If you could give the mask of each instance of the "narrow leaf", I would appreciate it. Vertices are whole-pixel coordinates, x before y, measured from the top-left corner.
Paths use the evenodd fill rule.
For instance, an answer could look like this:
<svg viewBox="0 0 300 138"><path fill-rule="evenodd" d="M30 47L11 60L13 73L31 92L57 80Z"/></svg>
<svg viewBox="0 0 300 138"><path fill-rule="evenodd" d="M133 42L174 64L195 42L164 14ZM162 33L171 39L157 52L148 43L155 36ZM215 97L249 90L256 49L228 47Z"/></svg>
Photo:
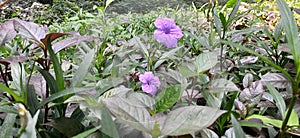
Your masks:
<svg viewBox="0 0 300 138"><path fill-rule="evenodd" d="M266 81L266 85L269 91L273 97L275 101L276 105L278 108L280 112L282 117L284 117L285 116L286 106L285 102L282 96L275 88L271 83L267 82Z"/></svg>
<svg viewBox="0 0 300 138"><path fill-rule="evenodd" d="M280 120L268 118L268 117L260 115L252 115L246 118L247 119L256 118L262 120L263 123L266 124L270 124L278 128L280 128L282 124L282 121Z"/></svg>
<svg viewBox="0 0 300 138"><path fill-rule="evenodd" d="M95 132L99 129L100 129L100 126L93 128L81 133L77 135L72 137L73 138L82 138L87 137L91 134Z"/></svg>
<svg viewBox="0 0 300 138"><path fill-rule="evenodd" d="M230 14L228 19L226 28L228 28L231 24L234 18L235 18L239 8L241 1L242 0L237 0L233 9Z"/></svg>
<svg viewBox="0 0 300 138"><path fill-rule="evenodd" d="M66 89L62 91L56 92L58 93L53 94L46 99L41 102L39 106L39 108L43 107L46 104L55 100L64 96L78 93L87 91L88 92L94 90L94 88L68 88L70 89Z"/></svg>
<svg viewBox="0 0 300 138"><path fill-rule="evenodd" d="M56 83L56 87L57 85L58 91L64 90L63 89L65 88L64 84L63 73L61 67L61 66L57 57L53 51L53 48L52 50L50 39L48 39L47 42L46 46L50 56L51 60L52 60L55 73Z"/></svg>
<svg viewBox="0 0 300 138"><path fill-rule="evenodd" d="M12 96L16 101L21 101L22 100L18 93L16 93L9 88L5 85L1 83L0 84L0 89L4 91L5 92L6 92Z"/></svg>
<svg viewBox="0 0 300 138"><path fill-rule="evenodd" d="M12 136L13 136L12 133L13 127L15 123L17 115L18 114L14 114L11 113L7 114L3 123L1 127L0 125L0 137L3 138L8 138Z"/></svg>
<svg viewBox="0 0 300 138"><path fill-rule="evenodd" d="M293 56L297 71L296 78L297 82L299 82L300 80L300 41L299 36L298 27L295 20L294 16L291 10L287 4L284 0L277 0L277 4L280 12L283 25L284 29L285 29L287 41Z"/></svg>
<svg viewBox="0 0 300 138"><path fill-rule="evenodd" d="M100 109L101 109L101 131L103 135L101 136L104 138L118 138L119 136L116 126L113 120L112 119L111 115L109 111L106 107L105 105L102 105Z"/></svg>
<svg viewBox="0 0 300 138"><path fill-rule="evenodd" d="M54 53L58 53L58 52L71 46L73 46L77 45L82 42L90 42L94 40L96 38L94 37L88 36L74 35L73 37L67 38L53 44L53 47L52 45Z"/></svg>
<svg viewBox="0 0 300 138"><path fill-rule="evenodd" d="M239 123L233 115L231 113L231 120L233 127L235 136L239 138L246 138L246 135L243 130Z"/></svg>
<svg viewBox="0 0 300 138"><path fill-rule="evenodd" d="M51 94L57 93L58 92L58 88L56 84L56 82L53 76L48 72L44 70L38 66L36 66L37 69L42 75L46 81L46 82L48 85L50 89Z"/></svg>
<svg viewBox="0 0 300 138"><path fill-rule="evenodd" d="M86 76L86 75L88 72L88 70L91 65L95 54L95 50L93 49L91 50L86 54L84 59L82 60L81 64L80 64L78 69L74 75L74 78L73 76L71 87L74 87L79 86Z"/></svg>

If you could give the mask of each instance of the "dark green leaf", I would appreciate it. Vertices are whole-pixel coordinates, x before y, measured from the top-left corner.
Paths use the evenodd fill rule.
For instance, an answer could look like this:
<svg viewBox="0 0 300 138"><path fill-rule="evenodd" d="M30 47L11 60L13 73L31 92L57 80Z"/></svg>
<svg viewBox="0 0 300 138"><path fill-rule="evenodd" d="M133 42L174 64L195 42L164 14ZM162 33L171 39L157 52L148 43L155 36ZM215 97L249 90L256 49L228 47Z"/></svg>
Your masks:
<svg viewBox="0 0 300 138"><path fill-rule="evenodd" d="M228 29L226 28L227 26L227 22L225 17L223 13L221 12L220 11L219 16L220 20L224 29Z"/></svg>
<svg viewBox="0 0 300 138"><path fill-rule="evenodd" d="M45 124L48 125L56 129L63 134L68 137L70 137L74 136L78 134L84 130L84 127L79 120L65 117L61 117L61 118L54 119L54 120L48 123Z"/></svg>
<svg viewBox="0 0 300 138"><path fill-rule="evenodd" d="M162 92L159 93L156 98L156 112L159 113L157 112L162 112L172 107L178 100L182 94L183 91L181 86L179 85L175 85L177 86L172 86L167 88Z"/></svg>
<svg viewBox="0 0 300 138"><path fill-rule="evenodd" d="M222 33L222 28L221 30L222 24L219 17L218 16L216 9L216 8L213 9L214 15L214 21L216 28L218 34L221 39Z"/></svg>
<svg viewBox="0 0 300 138"><path fill-rule="evenodd" d="M283 25L284 29L285 29L287 41L293 56L297 71L296 78L297 81L300 81L300 41L299 36L298 27L296 23L295 19L291 10L287 4L284 0L277 0L277 4L280 12Z"/></svg>
<svg viewBox="0 0 300 138"><path fill-rule="evenodd" d="M94 90L94 88L68 88L70 89L66 89L57 93L53 94L44 100L40 103L39 108L40 108L46 104L55 100L64 96L74 94L81 92L88 92Z"/></svg>
<svg viewBox="0 0 300 138"><path fill-rule="evenodd" d="M227 21L227 27L225 28L228 28L231 24L234 18L235 18L239 8L241 1L242 0L234 0L236 1L235 4L235 5L229 16L228 20Z"/></svg>
<svg viewBox="0 0 300 138"><path fill-rule="evenodd" d="M78 69L74 75L74 78L73 76L71 87L74 87L79 86L86 76L86 75L88 72L88 70L93 60L94 54L95 56L95 52L93 48L92 50L89 51L89 53L87 53L85 57L82 61L81 64L80 64Z"/></svg>
<svg viewBox="0 0 300 138"><path fill-rule="evenodd" d="M47 42L46 46L48 51L53 64L55 75L56 81L56 85L58 89L58 91L60 91L64 89L65 89L64 81L63 77L63 73L61 67L61 66L57 57L53 51L51 44L50 39L48 39Z"/></svg>
<svg viewBox="0 0 300 138"><path fill-rule="evenodd" d="M51 94L57 93L58 91L58 90L55 79L53 77L50 73L44 70L38 66L36 66L37 69L42 75L46 81L46 82L48 85L50 89Z"/></svg>
<svg viewBox="0 0 300 138"><path fill-rule="evenodd" d="M5 105L1 105L0 108L0 112L9 113L18 114L18 110L17 112L16 108L14 108L11 106Z"/></svg>
<svg viewBox="0 0 300 138"><path fill-rule="evenodd" d="M112 119L111 115L109 111L106 107L105 105L102 105L100 109L101 109L101 127L102 125L101 130L102 134L106 134L101 136L104 138L118 138L119 136L116 126L113 120Z"/></svg>
<svg viewBox="0 0 300 138"><path fill-rule="evenodd" d="M240 138L246 138L246 135L243 130L239 123L233 115L231 113L231 121L233 126L235 137Z"/></svg>
<svg viewBox="0 0 300 138"><path fill-rule="evenodd" d="M38 109L39 102L37 98L37 94L36 94L32 85L29 85L28 90L27 97L26 101L27 99L27 103L31 114L34 114Z"/></svg>
<svg viewBox="0 0 300 138"><path fill-rule="evenodd" d="M72 137L73 138L83 138L87 137L91 134L98 130L100 127L100 126L93 128L83 132L77 135Z"/></svg>
<svg viewBox="0 0 300 138"><path fill-rule="evenodd" d="M5 92L6 92L12 96L16 101L21 101L22 100L18 94L13 91L9 88L4 85L5 84L0 83L0 89L4 91Z"/></svg>
<svg viewBox="0 0 300 138"><path fill-rule="evenodd" d="M280 112L282 117L284 117L285 116L286 106L285 102L282 96L275 88L275 87L268 82L265 83L268 89L275 101L277 108L278 106L279 112Z"/></svg>

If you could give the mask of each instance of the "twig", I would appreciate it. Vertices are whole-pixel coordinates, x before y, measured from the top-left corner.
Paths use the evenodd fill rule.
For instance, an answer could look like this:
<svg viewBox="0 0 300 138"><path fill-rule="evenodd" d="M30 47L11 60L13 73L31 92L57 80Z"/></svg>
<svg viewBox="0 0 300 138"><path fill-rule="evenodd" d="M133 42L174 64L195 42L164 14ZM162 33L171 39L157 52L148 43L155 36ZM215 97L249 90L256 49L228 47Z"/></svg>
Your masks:
<svg viewBox="0 0 300 138"><path fill-rule="evenodd" d="M0 9L6 4L12 0L7 0L2 3L0 3Z"/></svg>

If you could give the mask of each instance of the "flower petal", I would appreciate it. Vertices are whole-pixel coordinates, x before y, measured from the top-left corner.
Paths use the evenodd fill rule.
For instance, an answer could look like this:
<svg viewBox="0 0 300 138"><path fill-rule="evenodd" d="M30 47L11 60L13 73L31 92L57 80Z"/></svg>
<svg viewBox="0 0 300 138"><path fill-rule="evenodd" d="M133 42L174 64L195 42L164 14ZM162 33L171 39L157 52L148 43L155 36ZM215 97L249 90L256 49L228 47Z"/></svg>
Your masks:
<svg viewBox="0 0 300 138"><path fill-rule="evenodd" d="M177 43L178 39L173 36L171 35L173 34L166 34L161 31L157 30L155 30L154 33L154 37L158 42L163 43L166 47L171 48L175 47Z"/></svg>
<svg viewBox="0 0 300 138"><path fill-rule="evenodd" d="M154 24L156 27L161 29L165 29L166 24L167 25L170 25L175 24L175 23L173 19L165 18L157 18L154 23Z"/></svg>

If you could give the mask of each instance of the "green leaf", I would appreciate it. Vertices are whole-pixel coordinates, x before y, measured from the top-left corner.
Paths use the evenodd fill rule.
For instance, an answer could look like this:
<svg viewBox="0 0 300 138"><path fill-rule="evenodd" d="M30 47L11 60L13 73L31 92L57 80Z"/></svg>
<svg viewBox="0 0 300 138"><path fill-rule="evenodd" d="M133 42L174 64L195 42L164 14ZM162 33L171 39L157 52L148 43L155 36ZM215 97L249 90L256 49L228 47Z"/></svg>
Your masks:
<svg viewBox="0 0 300 138"><path fill-rule="evenodd" d="M233 127L235 136L238 138L246 138L246 135L243 130L239 123L233 115L231 113L231 120Z"/></svg>
<svg viewBox="0 0 300 138"><path fill-rule="evenodd" d="M293 109L292 111L288 122L287 125L293 127L298 127L299 125L299 118L297 112Z"/></svg>
<svg viewBox="0 0 300 138"><path fill-rule="evenodd" d="M37 94L36 94L33 86L31 85L29 85L28 89L27 100L26 98L27 102L28 105L29 109L29 110L31 114L34 114L39 108L38 109L39 102L37 98Z"/></svg>
<svg viewBox="0 0 300 138"><path fill-rule="evenodd" d="M281 18L280 21L276 24L274 32L274 35L273 33L276 42L279 42L282 35L283 27L282 21L283 22Z"/></svg>
<svg viewBox="0 0 300 138"><path fill-rule="evenodd" d="M155 103L156 109L157 114L158 112L162 112L168 109L174 105L178 100L182 94L183 91L181 86L179 85L175 85L177 86L172 86L167 88L162 92L159 93L155 99L156 101L156 105Z"/></svg>
<svg viewBox="0 0 300 138"><path fill-rule="evenodd" d="M46 125L48 125L56 129L63 134L68 137L70 137L74 136L78 134L84 130L84 127L79 120L65 117L60 117L62 118L57 118L52 120L52 121L45 124Z"/></svg>
<svg viewBox="0 0 300 138"><path fill-rule="evenodd" d="M265 56L247 47L237 44L227 41L222 41L222 43L226 44L231 46L245 51L258 57L263 61L270 65L281 72L282 73L291 81L293 81L294 80L288 72L280 66L276 64L270 60L269 61L268 57Z"/></svg>
<svg viewBox="0 0 300 138"><path fill-rule="evenodd" d="M86 75L88 72L89 67L90 67L93 60L95 54L95 50L93 49L88 52L90 53L87 53L85 57L82 61L81 64L80 64L78 69L74 75L74 78L73 76L71 87L74 87L79 86L86 76Z"/></svg>
<svg viewBox="0 0 300 138"><path fill-rule="evenodd" d="M269 126L262 124L254 122L248 121L240 121L239 124L240 122L240 126L252 127L263 128L268 128Z"/></svg>
<svg viewBox="0 0 300 138"><path fill-rule="evenodd" d="M235 4L235 5L229 16L228 21L227 19L227 24L226 28L228 28L231 24L234 18L235 18L239 8L241 1L242 0L234 0L236 1Z"/></svg>
<svg viewBox="0 0 300 138"><path fill-rule="evenodd" d="M238 0L229 0L226 2L226 6L229 7L233 7L233 6L236 2Z"/></svg>
<svg viewBox="0 0 300 138"><path fill-rule="evenodd" d="M57 93L53 94L44 100L40 103L39 108L43 107L44 105L57 99L67 95L75 94L81 92L88 92L94 90L94 88L68 88L70 89L66 89Z"/></svg>
<svg viewBox="0 0 300 138"><path fill-rule="evenodd" d="M50 89L51 95L53 92L53 94L58 92L58 90L55 79L54 78L50 73L44 70L38 66L36 66L37 70L39 71L46 81Z"/></svg>
<svg viewBox="0 0 300 138"><path fill-rule="evenodd" d="M56 85L58 89L58 91L64 90L65 88L63 76L63 72L61 68L61 66L58 59L53 50L51 44L50 39L48 39L47 42L46 46L48 51L53 64L55 75L56 81Z"/></svg>
<svg viewBox="0 0 300 138"><path fill-rule="evenodd" d="M18 114L18 110L17 112L16 108L14 108L11 106L5 105L1 105L0 108L0 112L9 113Z"/></svg>
<svg viewBox="0 0 300 138"><path fill-rule="evenodd" d="M189 67L185 66L179 66L179 72L183 75L181 76L188 77L198 76L198 74L190 69Z"/></svg>
<svg viewBox="0 0 300 138"><path fill-rule="evenodd" d="M285 116L286 106L285 102L282 96L275 88L275 87L268 82L265 83L268 89L275 101L276 105L279 110L279 113L280 111L282 117L284 117Z"/></svg>
<svg viewBox="0 0 300 138"><path fill-rule="evenodd" d="M0 89L4 91L5 92L6 92L12 96L15 100L16 101L21 102L19 101L23 101L22 100L19 95L19 94L16 93L9 88L4 85L5 84L0 83Z"/></svg>
<svg viewBox="0 0 300 138"><path fill-rule="evenodd" d="M227 29L227 22L225 17L223 13L221 12L220 11L219 16L220 20L224 29Z"/></svg>
<svg viewBox="0 0 300 138"><path fill-rule="evenodd" d="M149 133L150 135L154 124L153 125L153 120L150 115L150 114L146 108L144 107L131 102L131 99L124 98L120 97L111 97L113 98L109 98L103 99L103 103L104 102L106 106L115 117L123 123L124 123L138 130Z"/></svg>
<svg viewBox="0 0 300 138"><path fill-rule="evenodd" d="M159 123L155 122L154 126L152 130L152 135L151 133L152 137L153 138L158 138L160 135L160 127Z"/></svg>
<svg viewBox="0 0 300 138"><path fill-rule="evenodd" d="M101 136L104 138L119 138L119 135L115 124L108 109L107 109L105 105L102 105L100 109L101 109L101 131L103 135Z"/></svg>
<svg viewBox="0 0 300 138"><path fill-rule="evenodd" d="M11 69L11 76L13 80L12 82L13 84L16 88L19 93L21 93L23 99L24 97L25 99L24 95L25 97L24 93L25 95L24 89L25 87L24 83L26 82L25 79L25 75L24 66L22 64L16 63L12 63L11 65L10 63Z"/></svg>
<svg viewBox="0 0 300 138"><path fill-rule="evenodd" d="M215 66L218 62L218 54L215 52L206 52L208 53L204 53L200 54L197 58L196 56L195 66L197 67L197 71L200 75L201 74Z"/></svg>
<svg viewBox="0 0 300 138"><path fill-rule="evenodd" d="M296 23L295 19L291 10L284 0L277 0L277 4L280 12L283 26L285 30L286 34L287 41L293 56L295 65L297 70L296 79L298 83L300 80L300 41L299 36L298 27Z"/></svg>
<svg viewBox="0 0 300 138"><path fill-rule="evenodd" d="M73 138L83 138L87 137L91 134L98 130L101 126L99 126L94 128L93 128L81 133L77 135L72 137Z"/></svg>
<svg viewBox="0 0 300 138"><path fill-rule="evenodd" d="M229 92L236 91L240 91L240 90L232 81L224 79L215 79L217 80L212 80L212 81L209 87L208 87L210 92L218 93L223 92Z"/></svg>
<svg viewBox="0 0 300 138"><path fill-rule="evenodd" d="M139 46L141 47L142 51L146 58L150 57L149 56L149 53L144 43L141 42L140 38L135 36L134 38L133 36L133 38L138 45Z"/></svg>
<svg viewBox="0 0 300 138"><path fill-rule="evenodd" d="M261 121L265 124L270 124L278 128L280 128L282 124L282 121L280 120L268 118L268 117L260 115L252 115L248 117L245 119L257 118L261 120L263 120Z"/></svg>
<svg viewBox="0 0 300 138"><path fill-rule="evenodd" d="M221 32L222 28L221 30L222 24L219 17L218 16L216 9L216 8L213 9L214 15L214 21L216 28L218 34L221 39L222 35L222 30Z"/></svg>
<svg viewBox="0 0 300 138"><path fill-rule="evenodd" d="M208 127L215 122L216 119L224 113L227 111L220 110L216 108L213 108L205 106L184 106L186 107L181 107L174 110L170 112L167 116L163 126L162 127L161 131L161 135L165 135L174 136L182 135L192 133L196 131L198 131Z"/></svg>
<svg viewBox="0 0 300 138"><path fill-rule="evenodd" d="M154 67L154 69L157 68L164 62L168 59L172 59L172 56L176 54L176 52L182 48L183 47L177 47L169 51L164 53L155 64Z"/></svg>
<svg viewBox="0 0 300 138"><path fill-rule="evenodd" d="M1 127L0 125L0 137L3 138L8 138L13 136L12 133L13 127L15 123L17 115L17 114L8 113L5 118L4 122L3 123Z"/></svg>

